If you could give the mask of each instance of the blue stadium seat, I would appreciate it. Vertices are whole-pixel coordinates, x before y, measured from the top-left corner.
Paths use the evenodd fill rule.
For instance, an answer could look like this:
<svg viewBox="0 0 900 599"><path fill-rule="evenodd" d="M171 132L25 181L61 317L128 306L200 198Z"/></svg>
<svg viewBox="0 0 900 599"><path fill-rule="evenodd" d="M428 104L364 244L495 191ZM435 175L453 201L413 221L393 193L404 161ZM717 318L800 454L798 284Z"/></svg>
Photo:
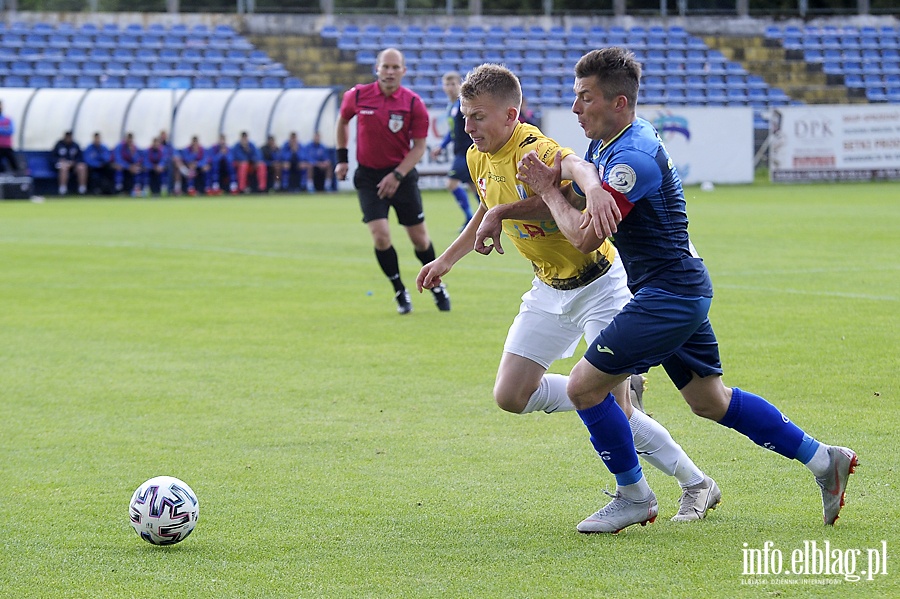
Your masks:
<svg viewBox="0 0 900 599"><path fill-rule="evenodd" d="M28 78L28 86L31 87L38 88L51 87L52 83L51 78L47 76L41 75L33 75Z"/></svg>
<svg viewBox="0 0 900 599"><path fill-rule="evenodd" d="M220 74L219 66L217 63L209 62L203 62L198 63L197 67L198 75L201 76L214 77Z"/></svg>
<svg viewBox="0 0 900 599"><path fill-rule="evenodd" d="M706 93L707 101L725 102L727 96L726 91L724 87L714 86L716 87L707 87Z"/></svg>
<svg viewBox="0 0 900 599"><path fill-rule="evenodd" d="M261 78L260 83L261 87L270 89L281 88L283 87L283 83L281 79L277 77L265 76Z"/></svg>
<svg viewBox="0 0 900 599"><path fill-rule="evenodd" d="M237 81L235 77L229 76L221 76L216 79L216 88L237 88Z"/></svg>
<svg viewBox="0 0 900 599"><path fill-rule="evenodd" d="M255 64L265 64L269 63L271 59L269 57L264 51L260 50L253 50L250 54L248 59L250 63Z"/></svg>
<svg viewBox="0 0 900 599"><path fill-rule="evenodd" d="M58 64L57 69L57 75L69 76L73 77L80 74L81 70L80 65L73 61L63 61Z"/></svg>
<svg viewBox="0 0 900 599"><path fill-rule="evenodd" d="M225 25L220 24L215 27L212 32L213 37L226 40L230 40L234 38L237 34L235 30L231 26Z"/></svg>
<svg viewBox="0 0 900 599"><path fill-rule="evenodd" d="M187 40L185 35L169 33L164 36L162 42L164 48L169 48L173 49L177 51L184 47Z"/></svg>
<svg viewBox="0 0 900 599"><path fill-rule="evenodd" d="M42 60L35 63L33 67L35 76L36 75L48 77L53 77L57 72L57 67L53 62Z"/></svg>
<svg viewBox="0 0 900 599"><path fill-rule="evenodd" d="M43 53L42 49L39 47L31 46L27 46L19 49L18 58L21 60L34 62L40 59Z"/></svg>
<svg viewBox="0 0 900 599"><path fill-rule="evenodd" d="M92 37L87 35L82 34L78 34L73 36L70 42L69 49L78 48L86 50L94 48L94 41Z"/></svg>
<svg viewBox="0 0 900 599"><path fill-rule="evenodd" d="M748 100L747 92L745 88L733 87L728 87L726 91L726 100L730 103L741 103L745 104Z"/></svg>
<svg viewBox="0 0 900 599"><path fill-rule="evenodd" d="M163 47L158 53L159 58L164 61L174 61L180 58L180 50L178 49L167 47Z"/></svg>
<svg viewBox="0 0 900 599"><path fill-rule="evenodd" d="M25 77L29 76L33 74L33 67L31 62L25 61L20 61L11 62L10 68L11 74Z"/></svg>
<svg viewBox="0 0 900 599"><path fill-rule="evenodd" d="M304 83L302 79L293 76L289 76L283 79L283 83L284 87L289 88L300 88L304 87Z"/></svg>
<svg viewBox="0 0 900 599"><path fill-rule="evenodd" d="M867 85L863 81L862 75L850 75L844 75L844 86L851 88L855 88L862 89Z"/></svg>
<svg viewBox="0 0 900 599"><path fill-rule="evenodd" d="M130 74L124 78L123 83L123 87L128 88L142 88L146 86L146 78L142 76L138 76L133 74Z"/></svg>
<svg viewBox="0 0 900 599"><path fill-rule="evenodd" d="M129 64L129 74L144 79L150 76L152 63L139 60L136 60ZM132 87L126 83L126 87Z"/></svg>
<svg viewBox="0 0 900 599"><path fill-rule="evenodd" d="M689 87L686 91L685 98L688 105L706 105L706 97L705 90L701 88Z"/></svg>
<svg viewBox="0 0 900 599"><path fill-rule="evenodd" d="M229 61L221 63L220 70L221 74L225 76L239 77L243 72L242 64L239 62Z"/></svg>
<svg viewBox="0 0 900 599"><path fill-rule="evenodd" d="M645 90L641 90L641 98L639 99L639 103L655 105L664 104L666 100L664 91L656 89L649 89Z"/></svg>
<svg viewBox="0 0 900 599"><path fill-rule="evenodd" d="M99 77L90 75L79 75L75 81L75 86L79 88L93 88L99 86Z"/></svg>
<svg viewBox="0 0 900 599"><path fill-rule="evenodd" d="M88 61L82 64L81 74L87 76L98 77L104 74L104 68L102 63L98 61Z"/></svg>
<svg viewBox="0 0 900 599"><path fill-rule="evenodd" d="M666 92L666 104L678 105L682 105L687 103L686 93L684 89L668 89Z"/></svg>
<svg viewBox="0 0 900 599"><path fill-rule="evenodd" d="M174 76L174 68L173 63L166 61L160 61L162 60L152 63L150 70L151 72L151 76L162 77L164 78Z"/></svg>
<svg viewBox="0 0 900 599"><path fill-rule="evenodd" d="M111 33L100 33L94 38L93 47L106 49L111 51L120 47L117 34Z"/></svg>
<svg viewBox="0 0 900 599"><path fill-rule="evenodd" d="M121 76L104 76L100 78L100 87L108 89L118 89L124 87L124 78Z"/></svg>
<svg viewBox="0 0 900 599"><path fill-rule="evenodd" d="M124 48L132 50L136 52L142 48L142 47L138 38L130 34L122 33L115 37L117 48Z"/></svg>
<svg viewBox="0 0 900 599"><path fill-rule="evenodd" d="M57 75L52 78L52 87L57 88L75 88L75 81L73 76L67 75Z"/></svg>
<svg viewBox="0 0 900 599"><path fill-rule="evenodd" d="M111 75L119 77L123 77L129 73L128 66L123 62L116 60L110 60L106 65L106 69L105 71L107 75Z"/></svg>
<svg viewBox="0 0 900 599"><path fill-rule="evenodd" d="M215 81L213 77L203 75L193 77L192 82L192 86L196 88L215 88Z"/></svg>
<svg viewBox="0 0 900 599"><path fill-rule="evenodd" d="M197 63L192 61L180 60L175 63L173 75L177 77L193 77L197 72Z"/></svg>
<svg viewBox="0 0 900 599"><path fill-rule="evenodd" d="M239 78L237 83L238 87L243 88L261 88L261 80L259 77L248 75L244 75Z"/></svg>
<svg viewBox="0 0 900 599"><path fill-rule="evenodd" d="M165 47L163 36L159 34L149 33L143 35L139 40L140 47L160 51Z"/></svg>
<svg viewBox="0 0 900 599"><path fill-rule="evenodd" d="M869 102L876 103L887 102L887 96L885 90L882 88L866 88L866 97Z"/></svg>
<svg viewBox="0 0 900 599"><path fill-rule="evenodd" d="M15 74L11 74L6 76L4 80L4 87L14 88L17 87L27 87L27 80L25 76Z"/></svg>
<svg viewBox="0 0 900 599"><path fill-rule="evenodd" d="M674 88L679 89L683 89L686 87L685 76L681 75L667 75L664 77L665 87L666 89L670 89Z"/></svg>
<svg viewBox="0 0 900 599"><path fill-rule="evenodd" d="M70 39L68 35L61 34L57 33L49 36L47 43L47 47L66 49L70 46Z"/></svg>

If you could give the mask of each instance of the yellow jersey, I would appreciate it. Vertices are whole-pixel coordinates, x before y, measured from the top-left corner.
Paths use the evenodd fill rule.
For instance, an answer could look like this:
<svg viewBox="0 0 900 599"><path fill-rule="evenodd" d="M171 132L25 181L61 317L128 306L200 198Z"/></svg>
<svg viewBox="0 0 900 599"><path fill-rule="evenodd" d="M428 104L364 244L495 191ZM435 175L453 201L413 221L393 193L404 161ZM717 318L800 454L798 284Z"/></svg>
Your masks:
<svg viewBox="0 0 900 599"><path fill-rule="evenodd" d="M505 219L503 223L503 230L523 256L532 262L537 277L549 286L559 289L574 289L596 279L599 274L605 273L615 256L615 250L608 240L597 250L586 255L574 247L566 238L553 219L544 221ZM534 194L528 186L516 178L518 161L533 149L545 164L552 165L559 150L563 158L574 153L570 148L563 148L554 140L546 136L535 126L519 122L509 141L494 154L480 152L473 144L467 152L467 164L481 202L487 209L521 200Z"/></svg>

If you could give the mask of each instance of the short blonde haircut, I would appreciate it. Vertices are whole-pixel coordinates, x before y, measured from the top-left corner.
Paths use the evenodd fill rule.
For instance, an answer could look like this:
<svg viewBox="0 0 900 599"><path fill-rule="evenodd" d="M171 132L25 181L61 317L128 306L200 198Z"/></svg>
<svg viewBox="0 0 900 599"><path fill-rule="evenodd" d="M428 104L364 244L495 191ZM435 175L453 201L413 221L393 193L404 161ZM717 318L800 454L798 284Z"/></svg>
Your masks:
<svg viewBox="0 0 900 599"><path fill-rule="evenodd" d="M465 100L471 101L480 96L487 95L520 109L522 100L522 94L520 82L515 74L503 65L486 63L477 67L468 73L460 89L460 97Z"/></svg>

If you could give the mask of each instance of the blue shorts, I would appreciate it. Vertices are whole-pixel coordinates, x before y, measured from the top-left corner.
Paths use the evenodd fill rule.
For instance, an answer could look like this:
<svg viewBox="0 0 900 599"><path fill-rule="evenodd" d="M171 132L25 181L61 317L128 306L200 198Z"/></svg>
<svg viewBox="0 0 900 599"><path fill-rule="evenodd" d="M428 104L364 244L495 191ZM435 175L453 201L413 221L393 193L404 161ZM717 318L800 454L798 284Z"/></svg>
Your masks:
<svg viewBox="0 0 900 599"><path fill-rule="evenodd" d="M468 167L465 154L455 154L451 168L447 174L448 178L456 179L462 183L472 183L472 181Z"/></svg>
<svg viewBox="0 0 900 599"><path fill-rule="evenodd" d="M722 374L717 341L707 316L711 301L709 297L686 297L656 288L646 287L637 292L634 297L613 319L588 346L585 357L596 368L608 374L642 373L657 365L662 365L677 388L681 389L689 383L694 372L702 377Z"/></svg>

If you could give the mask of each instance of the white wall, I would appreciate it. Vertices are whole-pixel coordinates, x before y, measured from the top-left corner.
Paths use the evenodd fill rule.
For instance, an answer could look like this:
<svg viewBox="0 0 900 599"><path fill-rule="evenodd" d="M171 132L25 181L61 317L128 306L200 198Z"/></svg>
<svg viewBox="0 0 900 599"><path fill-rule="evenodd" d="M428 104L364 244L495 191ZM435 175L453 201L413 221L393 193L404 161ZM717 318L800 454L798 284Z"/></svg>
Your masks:
<svg viewBox="0 0 900 599"><path fill-rule="evenodd" d="M698 184L705 181L730 184L752 182L754 173L753 146L753 122L752 109L745 107L656 107L638 105L638 116L647 119L658 129L669 153L674 161L684 184ZM574 115L568 108L543 110L542 131L562 145L572 148L578 155L583 156L589 142Z"/></svg>

